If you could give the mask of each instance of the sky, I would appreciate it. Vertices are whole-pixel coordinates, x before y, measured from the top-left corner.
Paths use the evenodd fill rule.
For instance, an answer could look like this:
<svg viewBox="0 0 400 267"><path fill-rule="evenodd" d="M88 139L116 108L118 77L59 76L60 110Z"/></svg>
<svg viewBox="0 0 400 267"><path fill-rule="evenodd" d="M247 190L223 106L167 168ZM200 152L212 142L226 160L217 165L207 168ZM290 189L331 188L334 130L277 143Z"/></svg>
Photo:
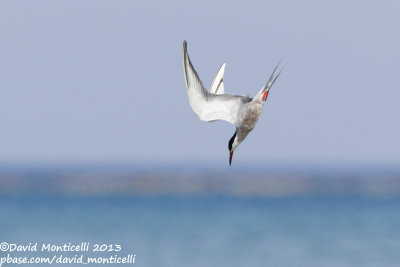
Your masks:
<svg viewBox="0 0 400 267"><path fill-rule="evenodd" d="M399 84L400 60L399 1L212 1L105 1L99 0L77 1L0 1L0 162L81 162L90 161L166 163L194 162L201 165L211 163L228 168L228 142L236 128L227 122L201 122L188 105L182 65L182 42L187 39L190 58L207 89L222 63L227 62L224 80L226 93L255 95L265 83L278 61L283 57L284 70L272 89L258 124L236 151L232 163L283 164L289 162L301 164L385 164L398 165L400 161L399 137L400 91Z"/></svg>

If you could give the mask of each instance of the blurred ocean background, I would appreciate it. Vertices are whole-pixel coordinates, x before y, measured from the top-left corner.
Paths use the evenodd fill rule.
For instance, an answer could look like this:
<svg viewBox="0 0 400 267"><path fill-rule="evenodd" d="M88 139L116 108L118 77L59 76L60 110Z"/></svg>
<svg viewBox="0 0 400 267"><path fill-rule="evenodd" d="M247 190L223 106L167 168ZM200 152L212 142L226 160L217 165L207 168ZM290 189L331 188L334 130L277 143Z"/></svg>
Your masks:
<svg viewBox="0 0 400 267"><path fill-rule="evenodd" d="M37 0L33 1L0 1L0 249L2 242L22 244L36 243L117 243L123 246L122 254L136 254L135 265L143 267L268 266L400 266L400 224L399 73L400 67L400 1L321 1L313 0L249 1L235 0L171 1ZM191 59L205 87L209 88L219 67L227 62L224 84L227 93L255 96L283 56L282 66L286 66L273 88L256 127L235 153L232 166L228 165L227 143L236 129L228 123L207 123L199 121L188 103L182 65L182 42L187 39Z"/></svg>
<svg viewBox="0 0 400 267"><path fill-rule="evenodd" d="M383 170L348 169L342 170L293 168L289 170L268 168L257 170L244 169L233 172L189 166L154 170L129 166L107 167L102 166L39 168L19 168L15 167L1 168L0 179L0 241L27 245L34 242L56 244L88 242L92 244L122 244L122 253L102 252L98 256L136 254L135 265L148 267L175 266L397 266L400 261L400 172L395 169ZM23 252L15 255L43 256L47 253ZM63 253L72 256L77 253Z"/></svg>

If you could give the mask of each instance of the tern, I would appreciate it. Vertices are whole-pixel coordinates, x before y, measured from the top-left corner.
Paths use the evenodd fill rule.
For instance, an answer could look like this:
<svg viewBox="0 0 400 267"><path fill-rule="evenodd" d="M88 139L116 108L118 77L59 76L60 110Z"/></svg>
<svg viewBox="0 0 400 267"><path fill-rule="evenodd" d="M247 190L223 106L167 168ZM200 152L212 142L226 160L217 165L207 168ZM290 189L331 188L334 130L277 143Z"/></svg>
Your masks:
<svg viewBox="0 0 400 267"><path fill-rule="evenodd" d="M195 69L192 64L187 51L187 41L183 42L183 59L184 75L188 94L189 104L200 120L211 122L219 120L224 120L229 122L236 126L236 131L228 142L229 156L229 165L231 165L234 151L253 129L257 122L262 111L263 106L268 97L271 88L279 76L281 71L275 76L279 63L272 72L268 81L252 99L247 95L241 95L225 94L223 79L226 64L225 63L220 67L209 91L205 89Z"/></svg>

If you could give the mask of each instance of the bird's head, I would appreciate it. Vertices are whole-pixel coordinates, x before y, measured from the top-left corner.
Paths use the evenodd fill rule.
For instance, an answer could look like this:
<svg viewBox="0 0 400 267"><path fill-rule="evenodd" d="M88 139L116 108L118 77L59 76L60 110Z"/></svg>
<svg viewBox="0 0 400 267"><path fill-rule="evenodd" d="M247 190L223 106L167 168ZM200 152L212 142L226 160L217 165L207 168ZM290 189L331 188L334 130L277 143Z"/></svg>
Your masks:
<svg viewBox="0 0 400 267"><path fill-rule="evenodd" d="M229 153L230 151L229 161L230 166L231 164L234 151L237 147L239 144L238 140L236 138L236 131L229 141L228 145Z"/></svg>

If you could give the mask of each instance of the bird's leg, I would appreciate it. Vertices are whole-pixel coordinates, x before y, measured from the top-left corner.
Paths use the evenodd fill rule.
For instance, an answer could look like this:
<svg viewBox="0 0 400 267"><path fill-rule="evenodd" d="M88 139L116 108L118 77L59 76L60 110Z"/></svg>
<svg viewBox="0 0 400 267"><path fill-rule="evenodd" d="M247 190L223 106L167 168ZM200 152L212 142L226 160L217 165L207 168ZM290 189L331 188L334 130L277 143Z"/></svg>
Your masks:
<svg viewBox="0 0 400 267"><path fill-rule="evenodd" d="M266 101L269 93L269 89L267 90L263 93L263 95L262 100L265 101Z"/></svg>

